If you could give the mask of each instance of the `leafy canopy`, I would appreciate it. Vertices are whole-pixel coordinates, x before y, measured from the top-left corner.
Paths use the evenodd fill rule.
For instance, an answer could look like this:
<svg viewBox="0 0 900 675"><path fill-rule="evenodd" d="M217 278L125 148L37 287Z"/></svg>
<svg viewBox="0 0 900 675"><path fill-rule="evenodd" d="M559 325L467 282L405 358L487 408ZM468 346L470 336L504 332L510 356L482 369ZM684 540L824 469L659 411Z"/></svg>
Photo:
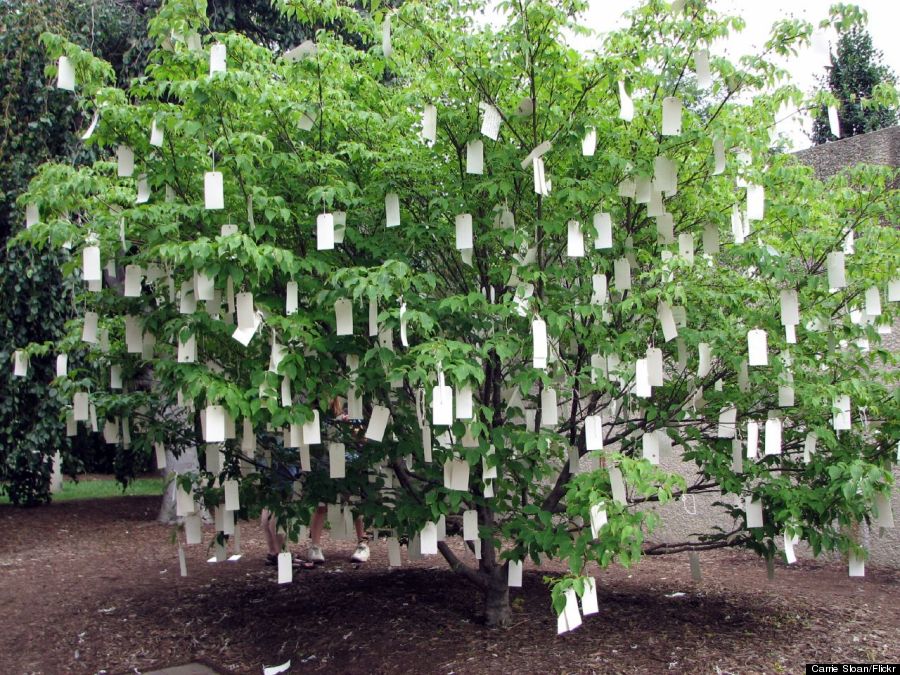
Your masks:
<svg viewBox="0 0 900 675"><path fill-rule="evenodd" d="M475 24L476 1L445 0L363 12L343 2L282 2L287 16L301 23L340 24L359 36L355 46L325 27L299 52L277 53L236 33L204 34L203 2L167 1L150 27L157 44L145 74L125 90L110 85L106 65L58 36L44 38L52 59L64 54L75 64L78 103L100 120L88 143L106 154L90 167L44 164L20 204L38 203L42 220L19 238L48 250L75 243L63 274L80 276L86 248L97 245L108 272L99 292L83 284L77 303L100 318L98 344L82 342L85 319L72 320L57 350L86 353L87 364L55 382L67 398L86 392L110 435L138 447L216 438L211 428L224 407L226 440L205 446L207 470L178 478L206 506L222 509L226 481L240 481L240 516L265 505L294 537L316 504L351 496L369 524L427 549L433 526L475 511L479 529L464 560L441 540L438 551L487 596L488 623L504 623L508 561L566 559L572 574L552 581L557 612L571 589L583 594L590 563L632 565L642 554L742 546L772 558L783 535L795 535L821 550L861 551L844 527L863 520L888 490L898 432L895 357L879 345L895 314L898 232L881 224L899 214L894 169L860 166L823 184L790 157L770 153L769 129L782 102L803 103L784 71L763 57L709 58L711 82L692 76L711 42L742 26L741 19L719 16L703 2L647 2L629 14L630 27L607 36L600 51L585 56L565 44L585 3L568 0L499 3L507 21L496 29ZM734 527L666 547L647 538L659 520L653 504L714 490ZM812 26L792 19L775 25L765 54L790 54L810 37ZM454 413L449 424L433 420L437 384L453 387ZM332 415L334 399L347 399L350 414L368 427L369 442ZM747 366L750 331L765 331L767 366ZM223 208L206 208L205 185L213 171L223 178ZM120 145L134 151L134 175L120 177L115 156ZM767 453L745 442L750 421L767 430ZM253 327L255 311L260 324L246 348L232 337L236 322ZM144 280L137 295L120 293L122 279L139 270ZM344 241L320 251L319 236L329 235L330 213ZM225 45L227 71L209 73L214 45ZM800 316L782 323L782 294L796 298ZM695 467L687 477L658 460L660 452ZM342 449L350 449L346 478L329 478ZM338 310L348 300L352 309L352 331L338 330ZM500 116L497 140L481 134L484 115ZM469 155L482 143L484 173L469 172ZM284 467L300 463L302 470L286 496ZM434 142L421 124L429 105L436 115ZM603 450L585 440L600 419ZM382 436L371 422L387 409L390 419ZM109 390L112 368L122 375L124 390ZM594 244L608 219L612 242ZM634 102L633 120L620 113L627 95ZM158 147L149 143L153 125L165 135ZM835 262L844 251L845 285ZM762 525L747 519L759 504ZM296 284L296 312L287 309Z"/></svg>

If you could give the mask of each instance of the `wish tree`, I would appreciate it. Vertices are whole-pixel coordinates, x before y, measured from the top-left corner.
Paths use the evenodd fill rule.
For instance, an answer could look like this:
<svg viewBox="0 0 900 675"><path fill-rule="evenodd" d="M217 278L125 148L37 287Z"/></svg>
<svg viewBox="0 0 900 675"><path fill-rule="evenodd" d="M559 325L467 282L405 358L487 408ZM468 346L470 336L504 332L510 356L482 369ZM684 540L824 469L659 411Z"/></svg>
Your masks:
<svg viewBox="0 0 900 675"><path fill-rule="evenodd" d="M861 165L823 183L791 157L772 150L776 115L783 103L807 104L774 59L788 56L809 39L813 26L797 20L777 23L762 55L731 62L710 48L743 22L718 15L704 2L646 2L586 55L566 45L573 35L592 36L579 20L584 1L502 0L502 28L482 27L480 1L407 2L397 9L332 1L279 3L287 16L314 29L316 38L280 55L237 34L207 34L201 0L165 2L150 27L158 46L144 75L123 91L112 86L109 67L56 35L45 35L53 75L85 112L85 141L101 158L90 166L44 165L21 200L31 225L18 240L72 250L64 271L85 281L76 301L83 312L61 344L20 346L22 357L81 351L88 368L59 370L56 384L72 401L66 423L104 431L108 441L145 453L200 442L204 469L177 476L186 543L201 543L200 508L214 511L219 548L238 518L268 507L294 539L319 503L332 504L332 526L340 530L347 495L371 528L387 533L391 565L400 564L400 541L415 555L441 554L458 574L483 592L488 625L509 623L509 586L520 585L523 561L565 560L571 572L552 581L560 631L573 628L597 606L592 565L633 564L643 555L743 546L769 559L804 540L817 553L839 549L859 574L865 555L853 527L864 521L889 527L891 470L898 440L895 356L881 346L900 297L900 236L892 225L900 208L893 169ZM712 491L734 525L673 545L654 544L655 503ZM465 555L443 540L449 523L462 532ZM677 458L691 471L664 469Z"/></svg>

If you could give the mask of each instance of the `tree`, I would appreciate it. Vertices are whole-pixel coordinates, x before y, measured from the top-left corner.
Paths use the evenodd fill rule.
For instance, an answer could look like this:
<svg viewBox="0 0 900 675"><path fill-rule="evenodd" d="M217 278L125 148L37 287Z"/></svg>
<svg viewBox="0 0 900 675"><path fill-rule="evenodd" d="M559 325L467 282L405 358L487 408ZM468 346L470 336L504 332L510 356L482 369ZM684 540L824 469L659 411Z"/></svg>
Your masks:
<svg viewBox="0 0 900 675"><path fill-rule="evenodd" d="M136 0L127 3L109 0L101 2L0 2L0 14L5 30L0 38L4 63L9 65L0 76L0 105L3 111L0 156L2 199L0 206L0 242L4 247L12 232L23 227L23 216L15 208L15 201L40 163L54 157L77 164L96 160L92 148L85 148L75 131L89 125L67 96L48 87L44 74L45 54L37 39L44 30L59 33L83 47L88 47L112 65L117 82L124 86L144 71L151 43L146 36L146 17L160 5L156 0ZM51 359L37 359L31 364L35 377L21 381L12 376L12 350L0 349L3 390L9 393L0 404L0 482L14 503L33 504L49 501L51 460L57 450L62 451L67 473L85 470L114 473L123 484L151 465L144 453L110 452L108 446L83 433L70 439L63 435L55 420L61 407L54 388L46 386L55 371ZM41 259L22 248L11 248L0 253L0 268L4 297L29 298L28 302L10 304L0 309L0 340L5 346L56 339L61 334L64 321L74 315L69 301L73 290L60 282L56 258ZM211 3L206 9L211 30L236 30L279 51L295 45L312 34L312 27L288 20L266 0L234 2L226 0Z"/></svg>
<svg viewBox="0 0 900 675"><path fill-rule="evenodd" d="M287 17L302 24L345 26L362 50L323 27L312 42L281 56L241 35L225 32L198 39L206 19L201 1L166 2L149 26L155 49L145 76L123 91L112 86L107 65L56 35L43 36L50 56L74 63L79 104L101 115L89 144L113 157L85 167L45 164L18 204L39 204L43 219L18 238L45 249L75 241L63 273L90 278L106 263L125 269L125 297L93 285L78 296L86 311L56 348L84 352L89 366L55 382L82 418L89 398L114 441L135 425L134 447L202 438L205 471L177 477L180 488L217 513L219 545L234 519L269 507L294 539L316 505L352 495L369 525L424 553L439 553L484 595L487 624L509 623L508 588L526 558L566 560L571 573L551 581L557 613L590 591L588 565L633 564L643 555L743 546L771 559L782 540L865 556L843 526L870 518L889 491L898 427L895 357L879 344L895 313L898 232L879 223L900 213L891 168L862 166L821 184L808 168L769 152L768 128L782 102L803 103L784 71L761 58L712 60L714 106L695 113L697 90L681 91L679 74L694 68L697 50L741 23L698 3L644 3L596 55L584 56L564 45L585 3L568 0L499 3L508 20L498 31L472 24L478 1L443 0L364 14L341 2L279 4ZM646 505L704 491L722 493L721 508L734 517L734 528L665 547L651 540L658 518ZM786 56L812 32L804 21L777 23L766 53ZM660 453L677 453L699 471L696 482L659 467ZM463 560L437 535L460 521L471 555ZM335 400L345 399L350 417L364 418L366 440L331 414ZM82 341L93 338L95 318L110 333L108 352ZM150 363L154 381L138 386L132 378ZM285 466L303 469L288 495ZM156 414L178 405L185 422ZM106 386L114 367L124 391Z"/></svg>
<svg viewBox="0 0 900 675"><path fill-rule="evenodd" d="M889 67L883 63L883 53L873 47L871 36L864 26L854 22L849 28L840 31L835 54L831 53L831 66L827 68L827 75L821 78L821 85L834 96L839 124L840 137L848 137L877 130L897 124L896 77ZM817 145L836 139L830 128L827 105L819 105L814 119L811 140Z"/></svg>
<svg viewBox="0 0 900 675"><path fill-rule="evenodd" d="M49 359L36 359L31 363L32 377L26 381L13 377L11 346L57 339L61 335L64 321L74 315L70 300L73 288L60 279L57 254L42 257L23 247L6 247L9 237L24 224L23 216L14 203L40 164L51 159L76 163L94 160L73 133L81 113L69 96L48 87L43 71L45 56L37 38L46 30L66 33L72 41L95 49L124 73L136 64L143 70L142 51L150 46L141 40L147 30L139 15L112 2L86 3L52 1L0 2L0 52L5 67L0 72L0 250L0 294L8 300L0 310L0 415L0 484L14 503L33 505L49 500L51 458L58 449L69 459L69 442L56 420L62 403L50 382L56 371ZM96 455L97 442L83 436L75 440L79 459Z"/></svg>

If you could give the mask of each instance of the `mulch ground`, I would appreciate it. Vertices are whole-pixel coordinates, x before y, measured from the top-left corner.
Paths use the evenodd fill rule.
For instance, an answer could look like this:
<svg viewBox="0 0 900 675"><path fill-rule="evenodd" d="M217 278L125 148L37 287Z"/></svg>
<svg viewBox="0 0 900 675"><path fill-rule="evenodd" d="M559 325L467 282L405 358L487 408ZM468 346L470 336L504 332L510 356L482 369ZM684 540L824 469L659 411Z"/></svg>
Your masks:
<svg viewBox="0 0 900 675"><path fill-rule="evenodd" d="M481 606L477 594L451 573L438 556L415 562L390 572L384 543L373 544L371 562L356 569L347 560L353 544L325 541L327 565L312 571L296 571L292 585L277 586L274 568L263 566L264 546L260 530L251 523L243 524L242 560L208 565L206 547L187 547L189 577L180 577L171 527L155 523L159 498L132 497L56 504L31 510L0 507L0 673L139 672L199 660L221 672L262 673L262 666L292 660L292 672L365 673L708 673L801 672L808 662L900 662L900 575L890 570L868 568L865 579L850 579L842 564L803 561L793 567L777 566L775 580L768 581L764 564L749 554L726 552L702 555L703 582L692 583L686 554L646 559L631 571L617 568L597 572L600 613L586 618L582 627L559 638L543 576L561 568L527 569L523 589L512 589L514 625L506 630L488 630L476 620Z"/></svg>

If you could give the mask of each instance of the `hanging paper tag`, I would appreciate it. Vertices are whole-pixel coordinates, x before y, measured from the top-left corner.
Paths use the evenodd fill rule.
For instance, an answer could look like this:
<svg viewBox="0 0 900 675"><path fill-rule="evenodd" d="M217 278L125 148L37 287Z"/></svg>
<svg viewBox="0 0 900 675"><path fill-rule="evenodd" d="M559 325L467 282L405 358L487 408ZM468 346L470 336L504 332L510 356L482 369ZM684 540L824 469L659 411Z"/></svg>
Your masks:
<svg viewBox="0 0 900 675"><path fill-rule="evenodd" d="M226 45L218 43L211 46L210 52L209 73L211 75L218 72L226 72L227 52Z"/></svg>
<svg viewBox="0 0 900 675"><path fill-rule="evenodd" d="M376 404L373 408L365 434L365 438L377 442L381 442L383 438L390 415L389 408L382 406Z"/></svg>
<svg viewBox="0 0 900 675"><path fill-rule="evenodd" d="M547 367L548 353L548 344L546 324L542 319L535 319L532 323L533 351L533 368L545 369Z"/></svg>
<svg viewBox="0 0 900 675"><path fill-rule="evenodd" d="M396 193L388 193L385 197L386 227L396 227L400 225L400 213L399 198Z"/></svg>
<svg viewBox="0 0 900 675"><path fill-rule="evenodd" d="M698 50L695 54L695 71L697 78L697 83L700 88L707 88L712 84L712 80L710 71L709 50Z"/></svg>
<svg viewBox="0 0 900 675"><path fill-rule="evenodd" d="M483 174L483 143L480 139L467 142L467 149L466 174L472 174L479 175Z"/></svg>
<svg viewBox="0 0 900 675"><path fill-rule="evenodd" d="M117 154L117 175L120 177L130 177L133 175L134 167L134 155L133 151L130 147L123 145L119 145L116 150Z"/></svg>
<svg viewBox="0 0 900 675"><path fill-rule="evenodd" d="M473 233L472 216L469 214L458 214L455 218L456 247L458 250L473 249Z"/></svg>
<svg viewBox="0 0 900 675"><path fill-rule="evenodd" d="M69 91L75 91L75 70L70 60L65 56L60 56L58 61L57 84L57 88Z"/></svg>
<svg viewBox="0 0 900 675"><path fill-rule="evenodd" d="M224 195L223 176L221 172L211 171L204 174L204 190L205 208L208 210L216 210L224 208Z"/></svg>
<svg viewBox="0 0 900 675"><path fill-rule="evenodd" d="M353 330L352 301L346 298L340 298L335 302L334 307L336 319L336 334L339 336L353 335Z"/></svg>
<svg viewBox="0 0 900 675"><path fill-rule="evenodd" d="M766 331L759 329L749 330L747 335L748 345L748 366L768 366L767 338Z"/></svg>
<svg viewBox="0 0 900 675"><path fill-rule="evenodd" d="M586 132L585 136L582 141L582 152L583 156L588 157L594 156L597 142L597 133L595 127L589 127Z"/></svg>
<svg viewBox="0 0 900 675"><path fill-rule="evenodd" d="M423 109L421 121L422 128L420 134L420 138L426 145L431 146L436 142L437 114L436 106L432 104L426 104Z"/></svg>
<svg viewBox="0 0 900 675"><path fill-rule="evenodd" d="M632 121L634 114L634 108L632 98L628 95L624 82L620 80L618 83L618 87L620 106L619 118L628 122Z"/></svg>
<svg viewBox="0 0 900 675"><path fill-rule="evenodd" d="M681 122L682 114L681 109L682 107L680 98L675 97L667 97L663 99L662 110L662 136L675 136L681 134Z"/></svg>
<svg viewBox="0 0 900 675"><path fill-rule="evenodd" d="M335 247L335 239L334 216L330 213L322 213L317 216L317 250L333 250Z"/></svg>

